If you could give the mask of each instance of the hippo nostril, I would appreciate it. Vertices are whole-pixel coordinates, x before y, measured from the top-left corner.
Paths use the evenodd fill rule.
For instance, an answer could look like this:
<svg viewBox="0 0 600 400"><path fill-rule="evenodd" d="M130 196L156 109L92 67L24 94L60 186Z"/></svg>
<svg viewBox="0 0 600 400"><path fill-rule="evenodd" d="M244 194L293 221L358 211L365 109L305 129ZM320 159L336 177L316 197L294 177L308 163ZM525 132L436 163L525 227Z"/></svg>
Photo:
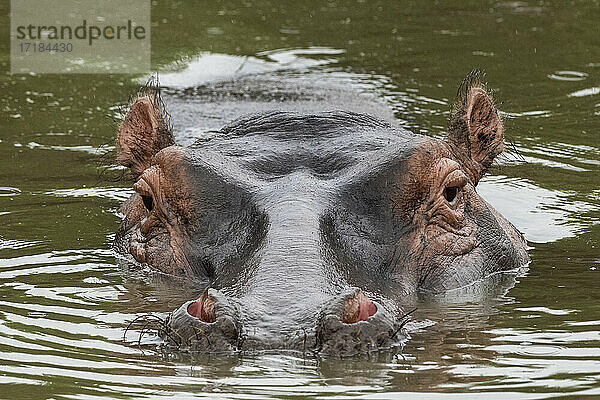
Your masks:
<svg viewBox="0 0 600 400"><path fill-rule="evenodd" d="M342 310L341 320L343 323L350 324L361 321L365 321L370 317L376 313L377 309L376 305L361 291L357 290L353 295L346 298L343 311Z"/></svg>
<svg viewBox="0 0 600 400"><path fill-rule="evenodd" d="M317 320L316 334L317 348L322 355L331 354L345 356L368 353L375 350L390 348L397 345L401 326L397 324L389 311L381 304L371 300L358 288L349 288L326 303Z"/></svg>
<svg viewBox="0 0 600 400"><path fill-rule="evenodd" d="M210 288L196 300L186 302L171 313L167 319L166 327L160 333L169 345L175 346L179 349L203 352L214 352L235 350L239 345L242 329L239 307L237 303L217 290Z"/></svg>
<svg viewBox="0 0 600 400"><path fill-rule="evenodd" d="M209 296L206 290L199 299L189 304L187 310L190 315L195 317L206 323L212 323L216 321L215 302L213 298Z"/></svg>

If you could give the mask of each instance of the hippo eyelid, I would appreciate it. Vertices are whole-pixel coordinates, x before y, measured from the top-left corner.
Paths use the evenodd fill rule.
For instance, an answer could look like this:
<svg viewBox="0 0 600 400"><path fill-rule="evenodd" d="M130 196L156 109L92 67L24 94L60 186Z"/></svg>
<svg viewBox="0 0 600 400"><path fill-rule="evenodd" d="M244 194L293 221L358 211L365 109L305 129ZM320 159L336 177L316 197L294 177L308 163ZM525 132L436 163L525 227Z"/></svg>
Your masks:
<svg viewBox="0 0 600 400"><path fill-rule="evenodd" d="M446 177L444 187L442 193L444 197L448 203L453 203L462 188L467 184L468 180L464 172L459 169L456 169L448 174Z"/></svg>
<svg viewBox="0 0 600 400"><path fill-rule="evenodd" d="M152 194L152 190L150 186L144 179L140 179L133 185L133 189L139 194L145 207L148 211L152 211L154 203Z"/></svg>
<svg viewBox="0 0 600 400"><path fill-rule="evenodd" d="M462 170L458 169L448 173L444 181L444 188L457 187L460 189L466 185L468 181L468 179Z"/></svg>
<svg viewBox="0 0 600 400"><path fill-rule="evenodd" d="M140 178L133 186L133 188L139 195L144 196L152 196L152 190L150 186L145 180L141 179Z"/></svg>

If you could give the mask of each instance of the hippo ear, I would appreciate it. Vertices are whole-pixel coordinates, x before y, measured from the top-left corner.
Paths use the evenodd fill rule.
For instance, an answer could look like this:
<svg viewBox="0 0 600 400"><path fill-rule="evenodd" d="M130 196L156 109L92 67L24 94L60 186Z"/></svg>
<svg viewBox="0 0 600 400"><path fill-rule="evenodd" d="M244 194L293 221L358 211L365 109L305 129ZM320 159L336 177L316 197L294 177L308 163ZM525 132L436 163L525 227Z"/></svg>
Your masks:
<svg viewBox="0 0 600 400"><path fill-rule="evenodd" d="M117 137L117 162L129 168L136 178L151 165L152 157L159 151L174 144L173 136L168 124L162 104L155 94L147 94L136 99L131 105L119 129Z"/></svg>
<svg viewBox="0 0 600 400"><path fill-rule="evenodd" d="M495 157L503 151L503 125L492 98L480 83L475 83L466 89L451 121L447 141L456 148L457 152L467 156L462 158L466 163L465 167L475 185L491 165Z"/></svg>

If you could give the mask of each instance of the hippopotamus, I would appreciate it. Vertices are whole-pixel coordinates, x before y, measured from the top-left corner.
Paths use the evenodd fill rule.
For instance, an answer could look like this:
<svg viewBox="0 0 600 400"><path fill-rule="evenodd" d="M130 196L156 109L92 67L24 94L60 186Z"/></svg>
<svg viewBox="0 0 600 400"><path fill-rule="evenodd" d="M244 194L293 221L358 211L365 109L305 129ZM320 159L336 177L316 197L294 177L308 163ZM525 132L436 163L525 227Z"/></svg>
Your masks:
<svg viewBox="0 0 600 400"><path fill-rule="evenodd" d="M293 349L345 356L392 348L400 341L404 313L398 300L415 293L442 293L462 288L502 272L515 270L529 262L523 235L478 194L476 186L503 149L503 123L490 92L477 76L464 80L451 115L446 136L437 138L413 133L398 124L365 113L331 108L308 113L277 109L244 115L187 146L177 145L170 120L178 118L167 113L158 88L144 87L130 104L119 127L116 142L117 162L129 170L135 192L120 208L123 219L115 238L116 249L138 267L173 276L203 288L202 296L187 301L167 316L159 331L166 342L186 350L212 353L256 349Z"/></svg>

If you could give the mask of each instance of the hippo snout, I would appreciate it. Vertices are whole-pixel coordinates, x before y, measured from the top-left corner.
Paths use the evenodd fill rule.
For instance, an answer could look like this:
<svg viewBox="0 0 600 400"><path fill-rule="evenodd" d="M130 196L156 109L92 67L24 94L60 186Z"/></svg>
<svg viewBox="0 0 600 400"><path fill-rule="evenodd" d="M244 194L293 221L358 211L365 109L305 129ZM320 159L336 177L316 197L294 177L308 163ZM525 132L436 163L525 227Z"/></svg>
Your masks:
<svg viewBox="0 0 600 400"><path fill-rule="evenodd" d="M370 299L358 288L349 289L327 301L315 315L315 320L307 321L301 329L302 335L291 335L298 339L297 346L291 345L285 347L312 351L321 355L352 356L389 348L399 344L400 321L395 320L382 305ZM272 348L274 342L281 341L289 344L295 340L289 337L277 337L277 332L272 332L272 337L261 346L260 340L243 333L254 331L252 326L243 326L244 312L237 299L230 299L216 289L208 289L199 299L185 303L173 312L168 319L163 336L167 343L181 350L204 353L233 352L248 349L246 343L251 343L251 349Z"/></svg>

